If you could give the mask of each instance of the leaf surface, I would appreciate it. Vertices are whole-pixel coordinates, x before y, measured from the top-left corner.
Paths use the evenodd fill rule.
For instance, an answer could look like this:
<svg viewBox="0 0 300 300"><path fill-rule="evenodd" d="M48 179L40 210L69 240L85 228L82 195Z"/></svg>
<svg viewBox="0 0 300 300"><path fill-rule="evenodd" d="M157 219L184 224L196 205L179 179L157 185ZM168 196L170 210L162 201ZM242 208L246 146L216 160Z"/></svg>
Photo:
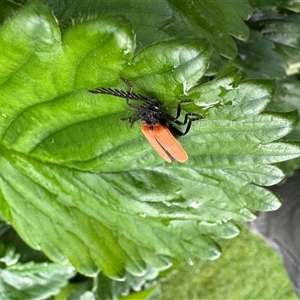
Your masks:
<svg viewBox="0 0 300 300"><path fill-rule="evenodd" d="M72 267L67 268L67 267L55 264L47 264L29 263L27 264L11 266L4 270L1 270L0 277L0 293L1 299L43 299L53 295L57 294L62 287L67 284L69 278L73 276L74 272Z"/></svg>
<svg viewBox="0 0 300 300"><path fill-rule="evenodd" d="M122 18L102 17L87 21L68 29L62 39L57 23L45 5L32 1L0 30L0 60L0 134L1 140L0 155L0 196L1 217L12 225L29 245L44 252L53 261L63 263L70 262L80 273L95 276L100 268L108 277L120 279L128 272L137 276L143 275L149 266L161 270L169 268L174 259L191 262L195 255L208 260L220 256L220 248L214 240L215 237L230 238L238 235L239 229L231 220L248 221L256 217L253 211L265 211L277 209L281 202L276 196L261 186L277 184L285 175L273 164L300 156L299 144L276 141L293 130L299 119L296 113L264 112L273 97L274 89L272 82L261 80L239 81L239 74L232 73L202 85L196 85L210 65L211 47L204 39L187 40L183 39L157 43L135 53L134 35L127 21ZM107 95L92 95L88 90L99 87L127 89L121 81L122 76L131 81L135 93L141 93L164 101L165 111L174 114L179 100L190 99L195 101L182 106L183 112L196 112L204 115L205 119L194 123L188 136L179 139L189 156L188 162L182 165L164 163L143 137L137 124L131 128L129 123L121 119L133 115L135 110L128 107L125 100Z"/></svg>
<svg viewBox="0 0 300 300"><path fill-rule="evenodd" d="M142 49L152 44L172 39L193 39L204 38L210 41L216 50L216 53L232 58L236 56L237 50L235 43L232 36L238 39L247 40L249 33L248 29L243 20L248 19L252 13L252 9L247 0L243 0L232 2L226 2L218 1L216 2L199 0L185 3L179 0L165 0L157 1L149 0L141 2L133 0L117 1L95 0L87 0L83 1L79 0L66 1L54 0L46 0L47 3L59 21L60 26L63 31L77 23L99 16L108 16L115 18L120 16L128 18L136 34L138 43L137 48ZM22 5L24 5L24 0L17 0L13 2L4 0L0 6L3 12L2 16L0 12L0 21L4 22L7 15L19 10Z"/></svg>

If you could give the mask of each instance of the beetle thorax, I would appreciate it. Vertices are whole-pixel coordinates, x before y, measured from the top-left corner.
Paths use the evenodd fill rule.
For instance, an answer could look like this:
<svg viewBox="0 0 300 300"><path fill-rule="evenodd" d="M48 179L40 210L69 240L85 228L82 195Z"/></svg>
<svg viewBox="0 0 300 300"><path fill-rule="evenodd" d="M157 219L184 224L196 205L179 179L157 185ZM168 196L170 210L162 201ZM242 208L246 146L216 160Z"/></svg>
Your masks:
<svg viewBox="0 0 300 300"><path fill-rule="evenodd" d="M161 123L164 117L164 113L160 111L160 107L162 103L155 99L149 99L140 107L139 112L140 119L146 123L150 126L152 126L158 123Z"/></svg>

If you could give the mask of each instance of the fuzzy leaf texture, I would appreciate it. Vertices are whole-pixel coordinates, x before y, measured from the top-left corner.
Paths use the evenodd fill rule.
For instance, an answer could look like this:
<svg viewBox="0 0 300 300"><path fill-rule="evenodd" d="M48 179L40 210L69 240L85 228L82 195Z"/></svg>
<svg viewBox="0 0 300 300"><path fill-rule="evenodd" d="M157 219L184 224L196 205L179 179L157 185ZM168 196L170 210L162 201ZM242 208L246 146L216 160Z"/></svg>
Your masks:
<svg viewBox="0 0 300 300"><path fill-rule="evenodd" d="M115 279L123 278L127 272L137 276L145 274L148 266L161 270L169 267L174 259L189 262L196 256L206 259L214 259L220 255L220 248L212 237L229 238L237 235L239 230L230 220L249 221L256 217L252 211L267 211L279 208L280 200L261 185L273 185L283 179L284 173L273 164L299 156L300 152L298 143L285 143L276 141L291 131L297 122L297 113L270 113L262 112L272 99L273 85L268 81L258 80L239 82L238 74L233 73L200 86L195 86L208 68L211 52L210 44L204 39L188 40L176 40L154 44L134 55L135 44L132 29L123 18L101 17L78 24L66 31L62 39L57 23L46 5L33 1L20 10L18 14L4 25L0 32L0 135L1 139L0 160L1 217L15 228L24 241L34 248L41 250L52 260L59 263L70 262L82 274L93 276L101 269L104 274ZM133 114L124 99L103 95L94 95L86 91L96 87L128 88L120 81L121 76L127 78L132 83L135 92L157 97L164 102L168 113L174 113L179 99L192 99L196 103L184 105L184 111L203 113L206 118L193 124L190 134L179 140L190 156L186 164L166 163L159 157L144 138L137 123L131 128L129 122L121 120Z"/></svg>
<svg viewBox="0 0 300 300"><path fill-rule="evenodd" d="M299 83L300 39L298 25L300 20L299 11L299 3L291 1L269 1L251 0L255 13L247 24L252 27L249 40L245 43L238 43L240 59L237 60L237 65L246 72L249 77L277 78L275 99L268 108L272 110L283 111L292 111L300 108L299 101ZM284 169L286 173L291 174L300 167L300 159L298 158L280 164L280 167ZM299 125L288 135L283 139L288 140L299 140L300 136L300 129Z"/></svg>
<svg viewBox="0 0 300 300"><path fill-rule="evenodd" d="M6 233L12 237L16 235L10 230L7 225L0 228L1 241L0 244L0 262L1 266L0 275L0 298L4 300L9 299L45 299L58 293L62 287L66 286L69 279L75 275L74 268L69 265L64 266L60 264L56 264L47 262L43 263L38 263L37 260L25 263L23 261L26 256L32 258L37 252L28 247L17 238L20 242L18 246L14 247L11 243L6 240L7 236ZM20 245L23 251L21 256L17 251L20 250Z"/></svg>
<svg viewBox="0 0 300 300"><path fill-rule="evenodd" d="M75 275L74 274L72 267L68 267L56 264L46 263L30 263L26 264L17 264L13 266L10 266L4 270L1 270L0 277L0 293L1 299L45 299L57 293L63 286L67 285L68 279Z"/></svg>
<svg viewBox="0 0 300 300"><path fill-rule="evenodd" d="M124 16L129 19L139 42L136 46L140 49L157 42L173 39L188 38L188 39L199 38L206 38L213 44L216 52L224 56L232 58L237 54L237 48L232 36L242 40L246 40L249 34L248 27L244 24L243 20L248 19L252 12L252 9L247 0L242 0L223 3L221 0L216 2L199 0L182 2L181 0L159 0L161 1L149 0L140 1L132 0L113 1L101 0L67 0L63 1L57 0L47 0L46 2L53 11L63 31L67 28L79 22L98 16ZM6 17L16 12L27 0L17 0L13 1L3 0L0 4L0 23L4 22Z"/></svg>

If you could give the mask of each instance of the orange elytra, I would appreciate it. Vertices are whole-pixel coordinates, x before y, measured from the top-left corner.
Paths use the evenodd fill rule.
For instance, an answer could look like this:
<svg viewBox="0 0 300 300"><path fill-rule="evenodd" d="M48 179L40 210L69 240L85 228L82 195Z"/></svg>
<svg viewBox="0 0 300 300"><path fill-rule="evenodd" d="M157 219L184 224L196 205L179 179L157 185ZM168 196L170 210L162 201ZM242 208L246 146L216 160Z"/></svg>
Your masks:
<svg viewBox="0 0 300 300"><path fill-rule="evenodd" d="M141 130L145 136L152 146L160 156L168 162L177 161L183 164L188 158L187 154L181 145L170 131L167 126L157 123L151 127L146 123L141 124Z"/></svg>

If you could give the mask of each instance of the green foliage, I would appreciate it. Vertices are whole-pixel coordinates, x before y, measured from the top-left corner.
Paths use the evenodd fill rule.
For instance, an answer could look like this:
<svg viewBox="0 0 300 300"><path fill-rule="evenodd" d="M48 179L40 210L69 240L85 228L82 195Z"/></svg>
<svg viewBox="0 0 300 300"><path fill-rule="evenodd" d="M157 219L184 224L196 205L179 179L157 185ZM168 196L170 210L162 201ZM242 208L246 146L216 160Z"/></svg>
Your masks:
<svg viewBox="0 0 300 300"><path fill-rule="evenodd" d="M0 287L0 293L1 299L38 299L45 298L58 293L63 286L67 284L68 280L73 274L72 266L67 268L61 265L51 263L47 264L29 263L28 264L16 265L8 267L1 272Z"/></svg>
<svg viewBox="0 0 300 300"><path fill-rule="evenodd" d="M18 236L10 230L8 226L1 226L0 260L1 264L0 281L0 299L45 299L58 293L63 286L67 285L69 279L75 275L74 268L69 265L56 264L48 262L38 262L40 254L36 251L29 248L19 240ZM30 256L31 262L26 262L26 257ZM22 253L17 252L22 248ZM14 241L12 245L12 237Z"/></svg>
<svg viewBox="0 0 300 300"><path fill-rule="evenodd" d="M252 34L246 44L237 43L242 46L242 52L238 60L238 64L249 76L270 78L277 78L277 88L273 102L269 105L269 109L279 111L290 111L299 109L299 103L298 99L299 91L299 66L300 56L299 52L300 46L300 39L298 25L300 20L299 9L299 4L287 1L259 1L251 1L254 7L255 14L249 22ZM300 167L300 159L293 159L280 164L281 168L287 173L291 174L294 170ZM292 132L283 139L287 140L299 140L300 136L299 124ZM243 51L248 46L252 47L250 52L249 50ZM258 46L253 47L254 44Z"/></svg>
<svg viewBox="0 0 300 300"><path fill-rule="evenodd" d="M285 176L277 164L300 156L299 142L285 142L280 140L293 131L298 122L298 112L294 109L276 109L272 101L275 93L275 79L281 78L291 55L268 40L252 25L249 42L251 46L250 63L241 59L246 53L245 42L235 43L232 36L244 40L248 38L249 28L242 20L249 18L253 8L245 1L229 3L195 1L187 4L180 1L141 2L135 1L112 2L108 1L47 1L48 5L42 1L14 2L4 1L1 5L0 56L0 191L1 219L12 225L24 241L33 248L44 252L49 259L61 264L70 262L78 272L98 279L78 284L72 294L78 296L85 289L94 289L95 297L113 299L135 290L145 288L146 281L179 261L192 262L194 258L215 259L222 252L215 238L232 238L240 232L234 221L249 221L255 218L255 211L266 211L278 209L281 200L262 186L269 186L280 182ZM130 80L135 92L154 97L163 101L165 110L169 113L175 112L179 100L189 99L194 101L183 106L184 112L196 112L205 116L204 120L194 122L189 135L179 140L189 155L189 160L183 165L176 163L168 164L162 161L144 138L136 124L131 128L129 122L120 119L129 117L134 113L125 100L108 95L92 95L88 90L99 87L126 89L121 77ZM255 59L259 56L255 40L265 49L264 55L274 49L267 61ZM279 57L281 65L270 69L266 67ZM34 272L34 265L21 266L27 272ZM127 279L122 285L112 279ZM237 72L236 65L244 70L245 74ZM239 48L241 57L235 60ZM225 63L224 57L232 59ZM76 24L70 27L71 20Z"/></svg>

